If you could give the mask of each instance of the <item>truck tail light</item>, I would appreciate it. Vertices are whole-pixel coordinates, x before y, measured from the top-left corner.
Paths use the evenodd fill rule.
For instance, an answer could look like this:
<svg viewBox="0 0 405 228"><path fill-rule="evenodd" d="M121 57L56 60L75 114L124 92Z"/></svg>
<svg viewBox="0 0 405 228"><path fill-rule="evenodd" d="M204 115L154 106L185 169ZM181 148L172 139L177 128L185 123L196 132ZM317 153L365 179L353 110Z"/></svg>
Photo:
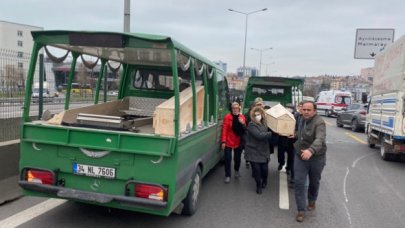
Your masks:
<svg viewBox="0 0 405 228"><path fill-rule="evenodd" d="M26 179L28 182L41 183L39 184L53 185L55 182L55 178L53 173L49 171L41 170L37 170L31 169L26 171Z"/></svg>
<svg viewBox="0 0 405 228"><path fill-rule="evenodd" d="M167 201L167 189L163 187L155 185L141 184L136 184L135 187L134 192L135 190L135 196L141 198L156 200L161 201Z"/></svg>
<svg viewBox="0 0 405 228"><path fill-rule="evenodd" d="M396 145L394 146L394 150L398 152L405 152L405 145L401 144L400 145Z"/></svg>

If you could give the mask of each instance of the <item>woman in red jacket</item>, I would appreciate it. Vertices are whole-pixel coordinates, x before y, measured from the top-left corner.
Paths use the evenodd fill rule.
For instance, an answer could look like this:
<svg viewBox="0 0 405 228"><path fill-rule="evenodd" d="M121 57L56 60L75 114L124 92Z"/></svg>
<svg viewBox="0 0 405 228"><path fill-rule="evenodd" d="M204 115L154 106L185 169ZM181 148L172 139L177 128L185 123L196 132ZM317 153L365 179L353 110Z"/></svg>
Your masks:
<svg viewBox="0 0 405 228"><path fill-rule="evenodd" d="M221 146L224 151L225 163L225 178L224 182L229 184L231 175L232 149L234 152L234 162L235 178L239 178L239 171L241 160L241 156L242 150L240 142L245 130L246 126L246 121L244 115L240 113L241 109L239 103L233 102L231 106L231 113L225 115L223 123L222 130L221 140L222 144Z"/></svg>

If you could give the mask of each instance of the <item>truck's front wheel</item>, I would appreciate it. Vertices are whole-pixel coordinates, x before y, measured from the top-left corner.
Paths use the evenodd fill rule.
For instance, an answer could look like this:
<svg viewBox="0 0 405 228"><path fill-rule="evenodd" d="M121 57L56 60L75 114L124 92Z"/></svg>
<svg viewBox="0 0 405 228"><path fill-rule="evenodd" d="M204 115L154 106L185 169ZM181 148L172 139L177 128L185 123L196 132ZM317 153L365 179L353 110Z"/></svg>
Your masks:
<svg viewBox="0 0 405 228"><path fill-rule="evenodd" d="M192 179L192 182L186 198L183 200L184 206L182 213L184 215L192 215L196 212L197 208L199 195L202 181L201 172L202 171L198 168Z"/></svg>

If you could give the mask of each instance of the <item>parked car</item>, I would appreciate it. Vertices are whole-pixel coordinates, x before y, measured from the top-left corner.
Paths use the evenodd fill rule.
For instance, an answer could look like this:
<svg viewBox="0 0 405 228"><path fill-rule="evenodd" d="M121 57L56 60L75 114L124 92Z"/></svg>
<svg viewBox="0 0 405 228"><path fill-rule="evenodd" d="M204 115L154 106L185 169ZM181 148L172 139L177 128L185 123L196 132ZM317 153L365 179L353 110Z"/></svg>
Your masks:
<svg viewBox="0 0 405 228"><path fill-rule="evenodd" d="M39 98L39 88L33 88L32 93L32 98ZM49 90L48 90L44 88L43 91L43 98L46 98L51 97L50 94Z"/></svg>
<svg viewBox="0 0 405 228"><path fill-rule="evenodd" d="M364 130L367 110L367 104L353 103L354 104L350 104L347 108L343 108L342 112L338 112L336 122L337 127L344 127L342 126L347 125L351 126L352 131L357 131Z"/></svg>

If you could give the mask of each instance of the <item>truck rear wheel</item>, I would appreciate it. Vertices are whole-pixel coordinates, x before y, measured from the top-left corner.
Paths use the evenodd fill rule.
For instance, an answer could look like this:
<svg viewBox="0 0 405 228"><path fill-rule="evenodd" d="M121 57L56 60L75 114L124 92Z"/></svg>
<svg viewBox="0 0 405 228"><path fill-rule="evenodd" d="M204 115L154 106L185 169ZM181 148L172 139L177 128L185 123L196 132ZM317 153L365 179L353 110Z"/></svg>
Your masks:
<svg viewBox="0 0 405 228"><path fill-rule="evenodd" d="M371 148L375 148L375 144L371 142L370 137L371 136L367 136L367 142L369 147Z"/></svg>
<svg viewBox="0 0 405 228"><path fill-rule="evenodd" d="M386 161L392 161L394 157L394 155L389 151L392 151L392 146L386 143L385 144L384 138L381 139L380 152L381 158Z"/></svg>
<svg viewBox="0 0 405 228"><path fill-rule="evenodd" d="M373 136L373 139L371 134L372 130L370 126L371 125L367 125L367 126L366 130L367 128L366 134L367 132L367 141L368 145L370 148L374 148L375 147L375 143L378 143L378 140L375 138Z"/></svg>
<svg viewBox="0 0 405 228"><path fill-rule="evenodd" d="M191 185L186 198L183 200L184 206L182 213L184 215L192 215L196 212L198 204L198 200L202 181L202 177L200 168L197 168L197 169L192 179Z"/></svg>

